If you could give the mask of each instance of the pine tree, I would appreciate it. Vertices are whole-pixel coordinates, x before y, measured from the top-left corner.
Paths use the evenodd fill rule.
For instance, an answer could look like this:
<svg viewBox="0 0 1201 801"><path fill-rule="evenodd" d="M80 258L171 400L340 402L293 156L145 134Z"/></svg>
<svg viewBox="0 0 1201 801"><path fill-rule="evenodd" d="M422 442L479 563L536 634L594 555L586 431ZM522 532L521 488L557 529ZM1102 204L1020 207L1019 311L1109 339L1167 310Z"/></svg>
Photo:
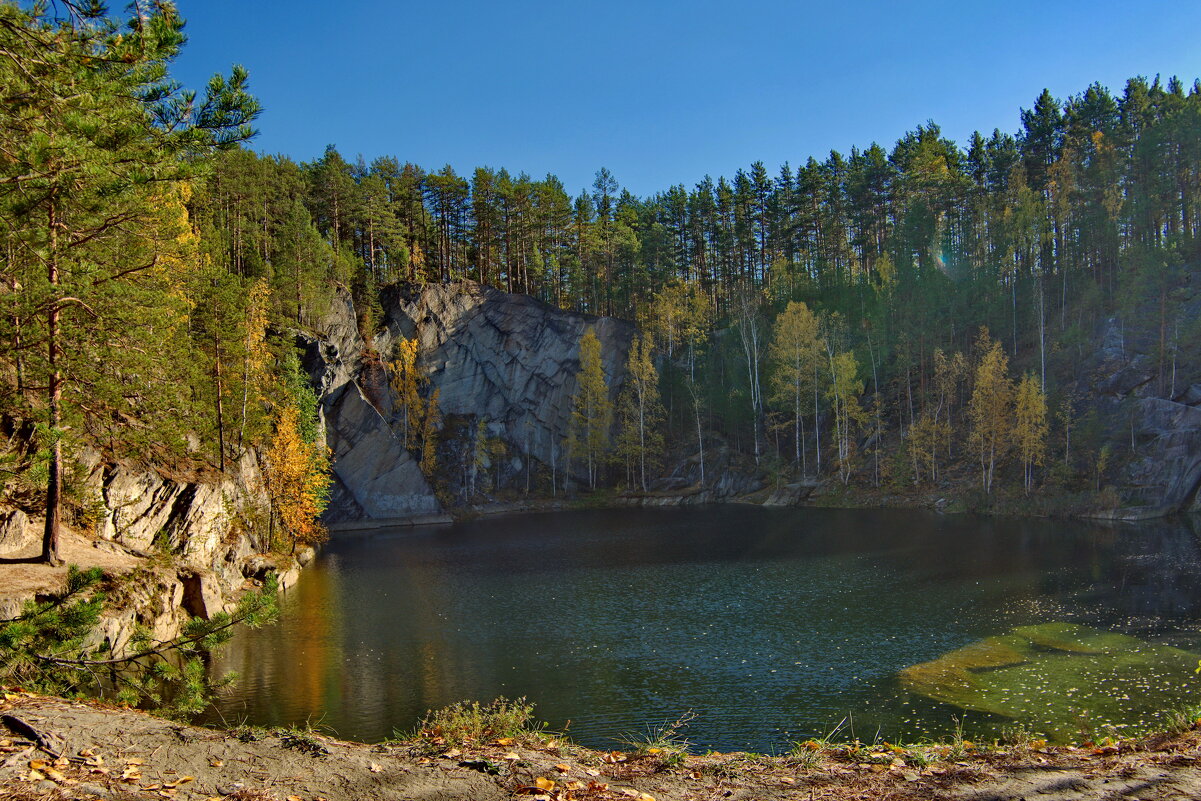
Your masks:
<svg viewBox="0 0 1201 801"><path fill-rule="evenodd" d="M128 357L144 363L156 336L148 320L126 321L136 311L162 309L163 303L142 304L132 296L155 291L148 278L160 265L160 254L178 247L177 237L163 234L173 223L164 216L164 204L196 171L206 153L249 139L258 106L245 91L246 73L236 68L230 80L213 77L202 100L171 81L166 70L184 43L183 22L169 1L138 8L128 25L121 26L99 3L68 2L57 4L0 4L0 86L4 87L6 112L0 116L0 210L15 223L9 246L32 257L17 262L31 269L20 282L44 326L38 338L46 344L37 384L45 387L45 426L57 433L72 417L87 417L91 408L111 412L100 401L107 381L89 381L88 403L78 403L79 375L67 366L79 348L86 365L111 377ZM62 437L54 435L50 462L42 559L57 564L63 488ZM161 378L150 387L173 388Z"/></svg>

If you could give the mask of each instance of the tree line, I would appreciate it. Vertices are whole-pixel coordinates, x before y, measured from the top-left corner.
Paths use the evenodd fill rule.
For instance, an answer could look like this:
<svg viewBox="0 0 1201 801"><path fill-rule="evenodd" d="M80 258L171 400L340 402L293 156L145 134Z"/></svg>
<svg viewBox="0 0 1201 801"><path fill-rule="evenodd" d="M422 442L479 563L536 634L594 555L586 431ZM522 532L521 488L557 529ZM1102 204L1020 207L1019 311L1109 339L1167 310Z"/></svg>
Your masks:
<svg viewBox="0 0 1201 801"><path fill-rule="evenodd" d="M1024 374L1033 368L1057 425L1079 375L1081 350L1105 315L1125 310L1156 330L1154 391L1172 395L1175 359L1199 334L1182 313L1180 288L1197 256L1201 170L1201 86L1133 77L1118 95L1097 84L1063 100L1044 91L1020 114L1017 132L974 133L963 147L947 139L933 121L918 126L887 148L875 143L769 171L762 161L726 176L637 198L602 167L592 187L572 195L553 174L540 179L488 166L460 176L450 165L434 171L391 157L347 160L332 146L311 164L235 150L219 156L212 176L189 206L212 259L242 281L261 276L272 282L276 317L310 325L321 313L324 288L340 284L353 290L367 339L378 317L378 287L388 283L474 280L580 312L616 316L670 329L657 350L669 433L677 445L699 429L694 447L704 448L704 431L720 433L757 457L790 449L803 472L849 462L854 438L900 433L910 463L950 424L937 359L970 354L979 328L986 325ZM825 366L810 383L835 387L829 400L820 387L805 420L793 385L790 433L780 428L778 370L770 364L773 322L792 302L802 302L827 324ZM940 475L936 463L921 471L931 480ZM705 320L678 326L673 319Z"/></svg>
<svg viewBox="0 0 1201 801"><path fill-rule="evenodd" d="M639 422L620 447L625 482L644 486L654 466L643 455L665 433L665 445L701 453L724 444L811 476L836 470L844 482L908 474L920 481L943 481L954 438L967 436L960 404L974 392L982 325L1023 377L1033 371L1065 453L1075 425L1082 444L1101 447L1073 390L1084 348L1104 315L1131 311L1156 332L1154 392L1173 395L1176 357L1200 339L1194 321L1182 317L1181 288L1197 258L1201 186L1201 87L1133 77L1118 95L1097 84L1063 100L1044 92L1019 114L1017 133L976 133L961 147L928 121L887 147L874 143L769 171L761 161L735 173L637 198L602 167L591 187L573 194L552 174L540 179L494 167L430 170L394 157L347 160L332 146L310 164L246 150L257 107L238 68L195 94L172 82L168 69L183 43L179 16L167 2L131 19L118 19L91 3L0 5L0 69L8 113L0 121L0 215L5 223L0 325L0 400L8 429L37 424L37 449L20 457L47 477L46 495L69 493L61 442L96 444L115 458L186 462L222 471L250 447L276 444L277 462L322 471L321 450L294 438L312 424L285 414L279 399L300 410L307 403L296 388L292 333L317 328L339 286L350 290L368 343L380 319L379 289L388 284L472 279L564 308L637 320L647 337L629 380L642 401L620 401L613 419ZM432 473L439 416L419 380L397 428ZM322 506L323 486L299 474L274 482L277 508L289 494L307 516ZM662 410L650 402L648 376L657 379ZM374 354L385 368L404 354Z"/></svg>
<svg viewBox="0 0 1201 801"><path fill-rule="evenodd" d="M290 337L280 325L279 282L260 273L234 271L212 255L214 235L196 216L219 154L234 152L252 136L259 109L242 68L212 78L201 92L183 89L168 70L184 43L183 21L169 1L133 5L127 18L111 15L101 2L0 3L0 254L0 430L7 440L0 452L4 501L46 510L42 559L56 562L64 511L83 525L98 501L86 495L72 455L87 445L111 460L135 460L188 475L223 470L253 447L266 453L271 520L280 520L293 545L322 535L313 518L323 504L329 463L316 429L315 404Z"/></svg>

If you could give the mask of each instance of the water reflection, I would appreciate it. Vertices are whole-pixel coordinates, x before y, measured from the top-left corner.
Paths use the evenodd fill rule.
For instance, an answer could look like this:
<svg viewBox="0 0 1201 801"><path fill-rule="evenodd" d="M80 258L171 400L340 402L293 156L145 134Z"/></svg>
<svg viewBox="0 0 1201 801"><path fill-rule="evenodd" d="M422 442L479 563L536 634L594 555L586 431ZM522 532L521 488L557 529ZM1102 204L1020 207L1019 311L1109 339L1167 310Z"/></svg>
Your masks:
<svg viewBox="0 0 1201 801"><path fill-rule="evenodd" d="M424 711L464 698L529 695L541 715L588 745L610 746L614 737L697 710L689 735L701 747L773 749L793 738L823 733L850 712L860 728L899 736L938 731L949 722L950 708L902 692L897 671L1013 627L1061 619L1197 650L1200 601L1197 540L1184 524L1100 525L1061 521L1007 520L880 510L778 510L720 507L695 510L610 510L523 516L335 541L285 600L283 620L275 627L238 636L222 662L244 676L222 707L224 718L272 725L322 721L343 736L372 740L412 726Z"/></svg>

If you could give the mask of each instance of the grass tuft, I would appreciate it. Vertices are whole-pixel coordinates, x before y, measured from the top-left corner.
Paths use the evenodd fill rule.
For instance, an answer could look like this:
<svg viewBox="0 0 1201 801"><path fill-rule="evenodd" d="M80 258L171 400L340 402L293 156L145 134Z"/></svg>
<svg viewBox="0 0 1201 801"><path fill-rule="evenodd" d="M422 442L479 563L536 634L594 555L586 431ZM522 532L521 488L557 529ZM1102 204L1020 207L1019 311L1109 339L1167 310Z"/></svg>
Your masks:
<svg viewBox="0 0 1201 801"><path fill-rule="evenodd" d="M413 732L397 734L397 739L439 746L469 746L482 745L502 738L511 738L515 741L541 740L550 735L543 724L535 722L533 704L527 702L524 697L513 700L500 697L486 704L475 701L461 701L436 711L429 711Z"/></svg>
<svg viewBox="0 0 1201 801"><path fill-rule="evenodd" d="M658 757L661 767L673 767L683 764L689 752L690 742L681 733L697 716L695 712L688 711L672 722L667 722L657 727L650 727L641 735L628 733L617 739L623 746L636 755Z"/></svg>

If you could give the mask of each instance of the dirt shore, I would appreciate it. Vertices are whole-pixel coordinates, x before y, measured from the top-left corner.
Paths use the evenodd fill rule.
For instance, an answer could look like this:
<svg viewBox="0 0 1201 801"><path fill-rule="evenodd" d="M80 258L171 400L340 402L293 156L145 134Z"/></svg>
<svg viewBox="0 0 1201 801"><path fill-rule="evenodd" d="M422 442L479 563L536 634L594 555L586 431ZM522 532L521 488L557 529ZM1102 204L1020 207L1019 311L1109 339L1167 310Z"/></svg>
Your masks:
<svg viewBox="0 0 1201 801"><path fill-rule="evenodd" d="M681 759L653 753L641 755L587 750L543 735L458 748L427 742L372 745L340 741L314 732L257 729L217 730L180 724L127 709L8 691L0 702L0 801L71 799L175 799L247 801L341 801L350 799L601 801L631 799L666 801L775 801L785 799L856 799L994 801L1014 799L1201 799L1201 734L1197 731L1099 747L1047 747L1038 742L997 751L932 746L921 757L882 745L868 747L826 746L808 760L745 754L690 755Z"/></svg>

